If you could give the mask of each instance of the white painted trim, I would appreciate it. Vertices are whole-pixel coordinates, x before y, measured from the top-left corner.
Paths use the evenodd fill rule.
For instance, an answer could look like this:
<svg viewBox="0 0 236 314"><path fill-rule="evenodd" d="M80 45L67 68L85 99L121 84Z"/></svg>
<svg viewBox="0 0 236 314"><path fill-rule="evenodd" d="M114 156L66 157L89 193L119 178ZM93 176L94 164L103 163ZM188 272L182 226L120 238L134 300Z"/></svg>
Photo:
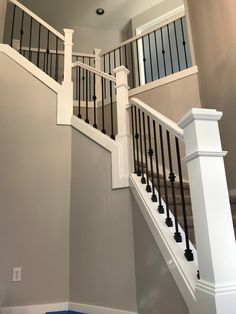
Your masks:
<svg viewBox="0 0 236 314"><path fill-rule="evenodd" d="M146 113L148 115L155 121L159 124L161 125L172 133L181 140L184 141L184 134L182 129L174 122L151 107L146 104L140 100L135 98L131 98L130 100L130 104L131 106L133 105L140 109L141 111Z"/></svg>
<svg viewBox="0 0 236 314"><path fill-rule="evenodd" d="M197 122L198 120L205 121L218 121L222 118L223 114L223 113L218 111L214 109L207 109L197 108L193 108L184 115L181 119L178 124L181 128L185 128L187 126L192 122L196 120Z"/></svg>
<svg viewBox="0 0 236 314"><path fill-rule="evenodd" d="M46 312L57 311L69 310L69 306L68 302L64 302L62 303L45 304L35 305L22 306L10 307L3 307L2 310L0 308L1 313L4 314L45 314Z"/></svg>
<svg viewBox="0 0 236 314"><path fill-rule="evenodd" d="M165 223L165 216L158 213L156 209L157 204L152 202L150 197L148 196L144 185L140 182L140 178L133 174L130 175L130 184L131 190L149 227L157 244L168 267L189 309L190 310L194 308L196 300L195 295L196 276L198 268L197 255L195 248L190 243L190 247L193 252L194 258L194 262L188 262L184 256L184 252L185 248L184 243L184 233L181 227L179 225L179 229L182 234L183 239L183 243L176 243L173 237L175 231L173 227L167 227ZM164 209L166 207L164 200L163 202ZM172 214L169 215L173 218Z"/></svg>
<svg viewBox="0 0 236 314"><path fill-rule="evenodd" d="M30 16L35 20L38 22L51 32L58 37L63 41L65 40L65 37L52 27L46 22L39 17L27 8L26 7L16 0L7 0L10 2L14 4Z"/></svg>
<svg viewBox="0 0 236 314"><path fill-rule="evenodd" d="M124 167L122 161L122 145L116 141L113 140L106 135L96 129L75 116L72 116L71 121L71 125L76 129L88 137L111 153L112 171L112 188L115 189L120 188L129 187L129 178L123 175L123 169Z"/></svg>
<svg viewBox="0 0 236 314"><path fill-rule="evenodd" d="M99 306L84 304L72 302L70 302L69 305L69 310L74 311L91 314L138 314L135 312L127 311L119 309L103 307Z"/></svg>
<svg viewBox="0 0 236 314"><path fill-rule="evenodd" d="M4 53L5 54L26 70L51 89L52 90L57 93L61 92L62 86L44 72L20 54L14 49L8 45L4 44L0 44L0 53Z"/></svg>
<svg viewBox="0 0 236 314"><path fill-rule="evenodd" d="M189 162L195 159L195 158L202 157L224 157L226 156L228 152L226 151L198 151L196 152L195 152L191 154L190 155L183 158L183 161L188 162Z"/></svg>
<svg viewBox="0 0 236 314"><path fill-rule="evenodd" d="M116 82L116 78L113 76L106 73L102 71L92 67L86 64L79 61L77 61L73 63L72 64L73 69L75 67L80 67L85 69L93 73L106 79L111 81Z"/></svg>
<svg viewBox="0 0 236 314"><path fill-rule="evenodd" d="M194 75L198 73L198 67L196 66L194 66L189 68L173 74L167 76L162 78L146 84L133 89L129 90L129 97L131 97L145 92L171 83L185 78L189 76L190 76Z"/></svg>
<svg viewBox="0 0 236 314"><path fill-rule="evenodd" d="M146 23L136 28L136 35L139 35L148 32L152 31L151 32L164 26L180 18L185 16L185 9L184 5L182 5L178 7L157 18Z"/></svg>

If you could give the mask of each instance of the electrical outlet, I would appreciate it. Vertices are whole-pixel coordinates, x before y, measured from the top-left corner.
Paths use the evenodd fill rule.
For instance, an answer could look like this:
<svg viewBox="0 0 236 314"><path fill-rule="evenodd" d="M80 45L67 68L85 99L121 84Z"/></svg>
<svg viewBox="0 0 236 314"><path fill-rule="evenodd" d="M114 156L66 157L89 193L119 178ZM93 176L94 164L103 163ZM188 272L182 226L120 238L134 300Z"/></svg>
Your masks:
<svg viewBox="0 0 236 314"><path fill-rule="evenodd" d="M12 277L12 281L15 282L20 282L22 277L22 268L20 267L15 267L13 268Z"/></svg>

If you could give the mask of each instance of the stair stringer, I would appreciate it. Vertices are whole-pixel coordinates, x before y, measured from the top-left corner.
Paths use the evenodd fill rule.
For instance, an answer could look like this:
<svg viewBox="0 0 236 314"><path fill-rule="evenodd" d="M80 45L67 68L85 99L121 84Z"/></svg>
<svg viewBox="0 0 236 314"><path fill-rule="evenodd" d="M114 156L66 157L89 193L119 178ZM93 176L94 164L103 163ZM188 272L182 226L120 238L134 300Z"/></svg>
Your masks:
<svg viewBox="0 0 236 314"><path fill-rule="evenodd" d="M190 243L194 256L194 262L188 262L184 256L184 233L179 225L179 229L182 235L183 241L182 243L176 243L173 237L174 227L168 228L165 223L165 216L158 213L156 203L153 203L149 195L147 194L145 186L140 181L140 177L138 177L134 174L131 174L130 179L130 187L133 195L137 202L145 220L157 244L168 267L191 314L195 308L196 304L195 288L197 280L197 269L198 271L197 254L196 250ZM165 204L163 200L163 205L165 209Z"/></svg>
<svg viewBox="0 0 236 314"><path fill-rule="evenodd" d="M87 123L80 119L75 116L72 116L71 121L71 125L77 130L104 148L111 153L112 178L112 189L124 188L129 187L129 177L122 174L125 172L123 170L124 168L122 155L124 155L122 152L122 145L118 142L113 140L103 133Z"/></svg>
<svg viewBox="0 0 236 314"><path fill-rule="evenodd" d="M57 94L57 124L62 125L70 125L71 116L73 115L73 103L71 107L68 103L68 97L67 93L68 93L67 89L57 82L52 78L24 57L18 52L10 46L6 44L0 44L0 53L4 53L6 55L35 77L54 92Z"/></svg>

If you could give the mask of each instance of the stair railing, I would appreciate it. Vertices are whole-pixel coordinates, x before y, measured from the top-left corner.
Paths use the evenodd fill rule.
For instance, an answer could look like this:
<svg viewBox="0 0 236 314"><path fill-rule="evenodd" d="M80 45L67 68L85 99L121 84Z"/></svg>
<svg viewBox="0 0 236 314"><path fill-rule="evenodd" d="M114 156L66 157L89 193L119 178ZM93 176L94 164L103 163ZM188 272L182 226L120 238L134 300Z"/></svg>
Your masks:
<svg viewBox="0 0 236 314"><path fill-rule="evenodd" d="M131 114L133 145L134 171L141 178L141 183L146 185L146 190L150 195L152 201L158 204L157 209L159 213L166 215L165 222L168 227L174 227L174 238L176 242L183 242L183 237L179 229L179 219L181 218L184 231L185 251L184 255L188 261L193 261L193 255L189 239L188 216L192 215L189 213L190 209L186 207L184 183L183 178L183 173L181 161L181 153L184 149L180 146L184 140L183 131L173 122L153 109L137 99L131 99ZM176 194L177 187L180 191L181 199L177 203ZM163 186L161 186L161 178L163 181ZM156 173L157 178L154 178L154 173ZM177 176L178 182L175 181ZM157 192L155 187L157 185Z"/></svg>
<svg viewBox="0 0 236 314"><path fill-rule="evenodd" d="M128 82L131 89L144 85L148 83L191 67L192 65L191 55L187 29L185 13L183 12L167 22L163 23L157 27L127 40L111 49L102 52L101 54L102 70L107 73L112 73L113 69L123 64L130 71L129 82Z"/></svg>
<svg viewBox="0 0 236 314"><path fill-rule="evenodd" d="M194 313L234 313L236 304L236 246L225 171L223 157L227 154L222 150L218 122L222 118L222 113L215 110L201 109L193 109L184 116L178 125L137 99L132 99L130 116L132 129L134 163L134 171L146 188L152 202L157 203L157 210L161 215L165 215L166 228L174 226L173 238L177 242L185 241L185 250L184 255L189 262L193 261L193 256L189 242L188 217L190 213L185 201L183 162L187 164L187 170L191 196L192 210L199 269L199 274L195 274L196 286L195 290L196 308L190 310ZM177 209L176 196L176 185L177 181L180 189L183 224L183 233L179 224L180 213ZM157 174L157 185L154 181L154 167ZM164 187L161 188L160 179L164 180ZM184 143L184 149L181 149L180 143ZM170 206L170 195L173 201Z"/></svg>
<svg viewBox="0 0 236 314"><path fill-rule="evenodd" d="M51 76L57 81L62 81L63 71L63 62L59 62L59 51L64 50L65 36L60 33L39 17L19 2L16 0L8 0L10 13L12 21L11 24L11 32L8 36L7 40L10 45L18 50L20 54L25 54L27 56L28 60L32 62L40 68L44 68L49 75L51 68ZM41 54L43 48L45 51L45 55ZM50 50L54 50L54 53L50 55ZM28 48L27 55L24 47Z"/></svg>

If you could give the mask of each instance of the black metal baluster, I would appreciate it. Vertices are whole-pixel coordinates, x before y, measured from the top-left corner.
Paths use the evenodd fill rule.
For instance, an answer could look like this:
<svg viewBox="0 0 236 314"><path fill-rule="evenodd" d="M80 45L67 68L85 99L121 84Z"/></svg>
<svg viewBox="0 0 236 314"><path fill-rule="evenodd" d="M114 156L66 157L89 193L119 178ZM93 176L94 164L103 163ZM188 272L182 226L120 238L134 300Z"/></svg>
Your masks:
<svg viewBox="0 0 236 314"><path fill-rule="evenodd" d="M50 53L50 77L52 77L52 65L53 53Z"/></svg>
<svg viewBox="0 0 236 314"><path fill-rule="evenodd" d="M104 96L106 100L106 80L104 80ZM104 55L104 71L106 74L106 55Z"/></svg>
<svg viewBox="0 0 236 314"><path fill-rule="evenodd" d="M127 53L127 45L123 46L125 47L125 64L126 68L128 68L128 64Z"/></svg>
<svg viewBox="0 0 236 314"><path fill-rule="evenodd" d="M119 47L119 55L120 67L122 64L122 58L121 51L121 47Z"/></svg>
<svg viewBox="0 0 236 314"><path fill-rule="evenodd" d="M153 164L153 152L154 154L152 147L151 137L150 122L150 118L151 117L147 116L148 126L148 134L149 144L149 148L148 153L150 161L151 178L152 186L152 196L151 198L153 202L157 202L157 197L155 193L154 181Z"/></svg>
<svg viewBox="0 0 236 314"><path fill-rule="evenodd" d="M114 68L116 68L116 50L113 51L114 55Z"/></svg>
<svg viewBox="0 0 236 314"><path fill-rule="evenodd" d="M183 45L185 58L186 68L188 68L187 51L186 53L186 42L184 34L183 23L183 18L180 19L181 23L182 38L183 39L182 43Z"/></svg>
<svg viewBox="0 0 236 314"><path fill-rule="evenodd" d="M157 41L156 36L157 32L155 30L154 35L155 45L156 55L157 67L158 79L160 79L160 74L159 59L157 45Z"/></svg>
<svg viewBox="0 0 236 314"><path fill-rule="evenodd" d="M31 16L30 23L30 30L29 45L29 56L28 57L29 61L32 61L32 53L31 49L32 41L32 29L33 19Z"/></svg>
<svg viewBox="0 0 236 314"><path fill-rule="evenodd" d="M143 129L144 143L145 155L146 171L146 181L147 185L146 186L146 190L147 192L151 192L151 187L149 183L148 165L147 151L146 134L145 117L144 111L142 114L143 122Z"/></svg>
<svg viewBox="0 0 236 314"><path fill-rule="evenodd" d="M42 69L45 73L46 65L46 53L45 52L41 52L43 53L43 67Z"/></svg>
<svg viewBox="0 0 236 314"><path fill-rule="evenodd" d="M134 62L133 47L133 42L130 42L131 52L131 59L132 73L131 71L132 75L132 80L131 78L132 84L133 89L135 86L135 82L134 67Z"/></svg>
<svg viewBox="0 0 236 314"><path fill-rule="evenodd" d="M137 168L135 154L135 138L134 123L134 117L133 106L131 106L131 124L132 134L133 150L134 167L134 173L137 173Z"/></svg>
<svg viewBox="0 0 236 314"><path fill-rule="evenodd" d="M20 36L20 53L22 53L22 45L24 30L24 16L25 12L23 11L22 11L21 23Z"/></svg>
<svg viewBox="0 0 236 314"><path fill-rule="evenodd" d="M80 118L82 118L81 111L81 67L79 67L78 80L79 80L78 84L79 82L78 87L78 95L79 103L78 114L78 118L82 119Z"/></svg>
<svg viewBox="0 0 236 314"><path fill-rule="evenodd" d="M55 67L55 79L58 83L58 60L59 62L58 57L58 37L56 37L56 52Z"/></svg>
<svg viewBox="0 0 236 314"><path fill-rule="evenodd" d="M137 169L137 175L140 176L141 176L140 164L139 159L139 135L138 130L137 115L137 109L135 105L134 109L135 123L135 135L137 154L137 166L136 171Z"/></svg>
<svg viewBox="0 0 236 314"><path fill-rule="evenodd" d="M168 130L166 131L167 137L167 142L169 161L169 167L170 169L169 178L171 185L172 195L173 205L174 219L175 231L174 238L176 241L177 242L182 242L182 237L179 231L178 221L177 212L176 202L175 187L175 179L176 177L173 171L172 156L170 140L170 135Z"/></svg>
<svg viewBox="0 0 236 314"><path fill-rule="evenodd" d="M166 66L165 53L164 43L163 36L163 32L162 28L160 28L161 34L162 49L163 61L164 69L165 77L167 74Z"/></svg>
<svg viewBox="0 0 236 314"><path fill-rule="evenodd" d="M47 41L46 56L46 72L48 75L48 71L49 59L49 48L50 34L49 29L47 32Z"/></svg>
<svg viewBox="0 0 236 314"><path fill-rule="evenodd" d="M109 73L111 76L111 55L110 51L108 55L109 67Z"/></svg>
<svg viewBox="0 0 236 314"><path fill-rule="evenodd" d="M141 38L142 42L143 54L144 70L145 84L147 83L147 78L146 63L145 51L144 42L144 38L143 37Z"/></svg>
<svg viewBox="0 0 236 314"><path fill-rule="evenodd" d="M13 8L12 22L11 37L11 47L13 47L13 42L14 32L15 20L16 6L15 4Z"/></svg>
<svg viewBox="0 0 236 314"><path fill-rule="evenodd" d="M91 77L91 73L89 70L89 101L93 100L92 99L92 90ZM89 57L88 61L89 59L89 66L91 66L91 58Z"/></svg>
<svg viewBox="0 0 236 314"><path fill-rule="evenodd" d="M39 67L40 61L40 46L41 42L40 44L41 38L41 25L39 22L38 37L38 45L37 60L37 67Z"/></svg>
<svg viewBox="0 0 236 314"><path fill-rule="evenodd" d="M139 58L139 53L138 40L136 40L136 46L137 60L137 65L138 79L138 86L140 86L140 73Z"/></svg>
<svg viewBox="0 0 236 314"><path fill-rule="evenodd" d="M155 154L156 170L157 176L157 180L158 198L158 212L162 214L164 213L164 208L162 204L161 192L160 181L159 163L158 152L157 145L156 128L156 124L154 120L153 121L153 128L154 140Z"/></svg>
<svg viewBox="0 0 236 314"><path fill-rule="evenodd" d="M144 176L144 171L143 154L143 148L142 137L142 133L141 116L140 109L138 109L138 113L139 129L139 133L140 145L141 161L141 182L142 184L146 184L146 180Z"/></svg>
<svg viewBox="0 0 236 314"><path fill-rule="evenodd" d="M149 50L150 66L151 74L151 79L153 82L153 75L152 60L151 45L150 38L150 34L148 34L148 38Z"/></svg>
<svg viewBox="0 0 236 314"><path fill-rule="evenodd" d="M172 75L174 73L173 62L172 51L170 37L169 24L167 24L167 28L168 38L169 47L170 53L170 57L171 65Z"/></svg>
<svg viewBox="0 0 236 314"><path fill-rule="evenodd" d="M110 93L111 109L111 137L114 141L115 140L114 129L114 123L113 108L113 103L112 88L112 81L110 81Z"/></svg>
<svg viewBox="0 0 236 314"><path fill-rule="evenodd" d="M101 83L102 91L102 133L106 134L105 125L105 117L104 102L104 89L105 81L104 83L105 79L102 77L101 76L102 84Z"/></svg>
<svg viewBox="0 0 236 314"><path fill-rule="evenodd" d="M96 107L96 103L97 99L96 94L96 76L94 72L93 79L94 87L93 85L94 94L93 98L94 106L94 122L93 127L97 129L97 120Z"/></svg>
<svg viewBox="0 0 236 314"><path fill-rule="evenodd" d="M177 34L176 27L176 23L174 20L174 30L175 36L176 50L178 63L179 71L181 71L180 61L179 52L178 43Z"/></svg>
<svg viewBox="0 0 236 314"><path fill-rule="evenodd" d="M83 91L82 101L85 101L86 95L86 88L85 75L85 71L83 67L82 72L82 93ZM86 58L82 57L82 63L84 63L85 59Z"/></svg>
<svg viewBox="0 0 236 314"><path fill-rule="evenodd" d="M166 170L165 159L165 155L163 141L162 127L163 126L159 125L159 132L161 151L161 156L162 162L163 176L164 190L165 196L166 212L167 218L166 216L165 222L168 227L172 227L173 225L172 219L170 218L169 205L169 201L167 185Z"/></svg>
<svg viewBox="0 0 236 314"><path fill-rule="evenodd" d="M88 110L88 70L86 70L85 74L86 72L85 86L86 84L86 117L85 122L88 123L89 123Z"/></svg>
<svg viewBox="0 0 236 314"><path fill-rule="evenodd" d="M75 100L78 101L78 67L75 67L75 76L76 74L75 79ZM76 57L75 61L77 62L78 61L78 57Z"/></svg>
<svg viewBox="0 0 236 314"><path fill-rule="evenodd" d="M182 175L181 161L180 154L179 146L179 142L177 137L175 137L176 149L178 166L179 178L180 185L181 199L182 206L183 218L185 234L186 247L185 252L185 256L188 261L193 261L194 257L193 256L192 250L190 249L189 240L189 236L187 219L186 206L185 202L184 191Z"/></svg>

